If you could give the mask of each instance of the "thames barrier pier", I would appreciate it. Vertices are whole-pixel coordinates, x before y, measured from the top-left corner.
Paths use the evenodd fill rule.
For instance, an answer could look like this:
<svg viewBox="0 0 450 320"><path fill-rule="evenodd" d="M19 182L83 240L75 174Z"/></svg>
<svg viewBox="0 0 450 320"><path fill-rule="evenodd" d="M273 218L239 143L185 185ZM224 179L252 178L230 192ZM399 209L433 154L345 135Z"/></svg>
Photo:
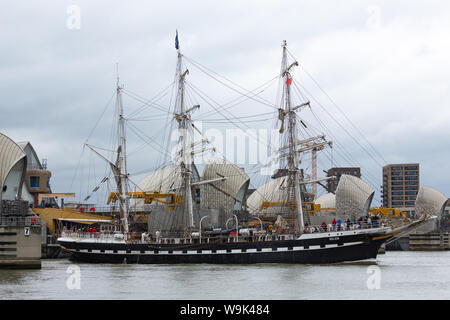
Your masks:
<svg viewBox="0 0 450 320"><path fill-rule="evenodd" d="M6 226L2 225L0 228L0 268L12 268L29 269L33 268L41 269L41 225L26 226L24 225Z"/></svg>
<svg viewBox="0 0 450 320"><path fill-rule="evenodd" d="M8 137L0 133L0 184L2 188L0 195L0 268L41 268L41 249L42 229L39 218L29 209L28 201L21 200L22 194L22 188L26 174L27 166L27 159L26 154L21 147Z"/></svg>

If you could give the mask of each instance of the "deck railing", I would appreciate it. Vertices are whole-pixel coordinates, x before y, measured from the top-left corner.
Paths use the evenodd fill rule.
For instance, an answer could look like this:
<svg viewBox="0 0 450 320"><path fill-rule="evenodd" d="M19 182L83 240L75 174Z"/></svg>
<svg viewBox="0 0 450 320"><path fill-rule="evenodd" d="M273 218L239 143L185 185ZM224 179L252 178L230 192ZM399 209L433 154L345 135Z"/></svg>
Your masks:
<svg viewBox="0 0 450 320"><path fill-rule="evenodd" d="M117 237L116 234L107 232L94 232L74 231L70 231L66 230L61 232L61 237L64 237L78 239L95 239L99 241L99 242L106 241L120 241L120 242L124 239L121 237Z"/></svg>
<svg viewBox="0 0 450 320"><path fill-rule="evenodd" d="M173 233L173 237L168 236L169 234L155 238L150 236L144 236L140 233L130 233L125 235L122 233L91 231L93 232L64 230L61 234L62 237L77 239L91 239L97 242L113 241L120 242L126 241L138 244L141 243L173 243L172 239L177 238L183 241L179 243L194 243L196 238L183 239ZM389 226L385 221L375 221L371 223L364 222L347 224L345 223L335 225L329 224L325 227L321 225L313 225L305 227L305 233L319 233L345 231L367 229ZM286 240L286 234L274 232L261 235L253 235L254 240L262 241L275 240ZM234 242L236 237L232 235L228 235L228 242ZM205 236L202 242L208 242L209 237Z"/></svg>
<svg viewBox="0 0 450 320"><path fill-rule="evenodd" d="M383 227L387 226L389 224L385 221L374 221L369 223L368 222L352 223L349 224L345 223L341 223L340 225L336 224L328 224L325 226L321 225L317 225L305 226L305 233L313 233L328 232L345 231L354 230L367 229Z"/></svg>

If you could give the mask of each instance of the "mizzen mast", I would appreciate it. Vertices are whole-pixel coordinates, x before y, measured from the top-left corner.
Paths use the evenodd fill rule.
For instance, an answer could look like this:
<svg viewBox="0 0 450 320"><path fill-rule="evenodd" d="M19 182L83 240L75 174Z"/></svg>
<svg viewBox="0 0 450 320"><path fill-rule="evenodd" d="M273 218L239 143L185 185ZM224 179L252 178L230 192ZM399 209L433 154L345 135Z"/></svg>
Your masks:
<svg viewBox="0 0 450 320"><path fill-rule="evenodd" d="M288 137L284 141L286 145L282 147L288 149L287 159L288 171L288 203L292 204L295 203L296 205L292 206L294 211L293 213L295 224L295 230L302 234L304 229L304 222L302 206L302 201L300 187L299 157L296 149L297 139L296 110L303 106L303 105L292 107L292 101L290 87L292 83L292 76L290 72L292 67L298 66L297 60L288 66L287 63L287 44L284 40L283 45L282 71L281 75L283 82L283 92L284 90L282 105L285 108L280 108L279 113L282 120L282 129L280 129L280 133L284 133L284 121L287 121L287 132L285 133Z"/></svg>

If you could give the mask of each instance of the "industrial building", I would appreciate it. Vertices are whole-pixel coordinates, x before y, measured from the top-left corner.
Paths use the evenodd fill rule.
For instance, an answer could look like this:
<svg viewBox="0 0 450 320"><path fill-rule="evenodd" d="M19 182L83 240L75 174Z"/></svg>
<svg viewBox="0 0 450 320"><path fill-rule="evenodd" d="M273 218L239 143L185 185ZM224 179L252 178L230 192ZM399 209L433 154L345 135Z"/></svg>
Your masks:
<svg viewBox="0 0 450 320"><path fill-rule="evenodd" d="M361 178L361 169L358 167L332 167L334 168L330 168L327 172L327 177L336 177L333 179L329 179L327 182L327 192L330 193L335 193L340 179L342 175L349 175L354 176L358 178Z"/></svg>

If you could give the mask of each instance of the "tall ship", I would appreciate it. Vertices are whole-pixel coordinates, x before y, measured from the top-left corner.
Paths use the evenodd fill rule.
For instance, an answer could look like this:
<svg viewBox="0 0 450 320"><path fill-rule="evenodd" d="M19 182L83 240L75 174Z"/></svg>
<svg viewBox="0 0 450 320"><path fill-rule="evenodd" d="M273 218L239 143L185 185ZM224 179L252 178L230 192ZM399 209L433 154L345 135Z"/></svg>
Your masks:
<svg viewBox="0 0 450 320"><path fill-rule="evenodd" d="M112 160L90 145L86 145L109 165L113 178L114 189L109 195L107 203L118 207L119 224L99 222L99 228L93 232L64 226L57 241L71 256L74 261L110 263L171 264L180 263L243 264L262 263L290 263L319 264L374 259L383 244L405 234L432 219L432 210L420 210L417 220L400 216L393 219L374 219L376 223L371 222L369 207L374 194L363 180L350 176L341 176L335 198L335 212L319 216L316 209L321 206L314 202L316 196L307 191L306 186L311 184L316 189L321 180L314 174L307 176L301 168L300 156L304 153L319 150L332 143L323 136L299 137L299 126L306 125L299 116L299 111L310 106L309 100L294 104L292 88L294 69L299 62L289 60L286 41L282 46L282 63L278 78L280 91L278 102L273 114L278 124L279 144L275 150L278 167L272 179L248 196L249 178L243 169L217 155L208 159L201 176L194 160L196 156L215 149L213 144L202 136L193 116L200 108L200 104L188 105L189 97L186 93L188 71L184 66L177 35L176 42L177 54L175 106L171 116L178 132L176 148L172 152L171 162L155 170L139 184L132 186L127 166L126 121L122 99L124 89L117 78L116 94L118 143ZM147 230L139 230L132 226L138 215L143 212L147 220ZM255 92L241 90L245 98L257 97ZM245 123L244 119L239 120L225 116L231 122ZM212 111L223 115L224 108ZM195 135L200 136L200 141L195 141Z"/></svg>

